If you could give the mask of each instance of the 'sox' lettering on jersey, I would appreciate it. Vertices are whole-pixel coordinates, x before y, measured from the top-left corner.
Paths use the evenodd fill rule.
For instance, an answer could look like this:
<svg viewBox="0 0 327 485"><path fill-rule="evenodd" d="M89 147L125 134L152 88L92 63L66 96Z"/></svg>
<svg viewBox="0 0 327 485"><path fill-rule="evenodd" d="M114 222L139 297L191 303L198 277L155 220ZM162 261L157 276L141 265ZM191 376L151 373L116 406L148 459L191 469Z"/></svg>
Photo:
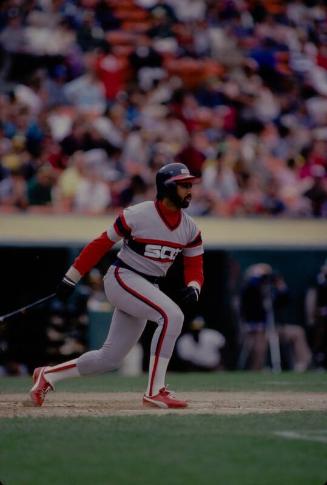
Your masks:
<svg viewBox="0 0 327 485"><path fill-rule="evenodd" d="M153 244L146 244L144 251L144 256L149 257L155 259L168 259L172 261L173 261L181 250L180 248L172 248L172 247Z"/></svg>

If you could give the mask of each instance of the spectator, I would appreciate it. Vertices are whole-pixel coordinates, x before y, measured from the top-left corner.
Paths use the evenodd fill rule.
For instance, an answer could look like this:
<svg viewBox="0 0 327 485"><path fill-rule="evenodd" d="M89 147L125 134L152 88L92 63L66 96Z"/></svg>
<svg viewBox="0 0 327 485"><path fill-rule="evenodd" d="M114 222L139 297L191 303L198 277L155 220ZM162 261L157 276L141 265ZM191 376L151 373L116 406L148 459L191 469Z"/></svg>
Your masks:
<svg viewBox="0 0 327 485"><path fill-rule="evenodd" d="M227 208L227 214L234 215L245 215L254 214L258 215L263 213L264 191L259 177L253 173L245 173L243 179L240 189L240 191L236 196L230 203Z"/></svg>
<svg viewBox="0 0 327 485"><path fill-rule="evenodd" d="M141 89L147 90L151 88L152 84L155 79L160 79L164 76L164 72L162 68L163 61L162 56L152 45L150 37L145 36L139 36L137 39L135 48L131 53L129 57L129 62L133 70L133 77L140 85Z"/></svg>
<svg viewBox="0 0 327 485"><path fill-rule="evenodd" d="M110 45L106 43L102 46L99 54L96 60L96 71L100 80L103 84L105 91L106 98L109 102L113 102L116 98L125 88L125 76L126 64L113 53Z"/></svg>
<svg viewBox="0 0 327 485"><path fill-rule="evenodd" d="M284 212L286 208L285 204L280 196L280 192L279 185L275 179L272 179L268 184L268 188L267 188L262 201L263 212L267 214L274 215L278 215Z"/></svg>
<svg viewBox="0 0 327 485"><path fill-rule="evenodd" d="M208 191L208 193L216 202L223 201L227 202L233 199L238 194L239 190L237 179L232 167L230 166L226 157L219 156L218 159L206 165L203 171L203 183L204 189Z"/></svg>
<svg viewBox="0 0 327 485"><path fill-rule="evenodd" d="M241 295L240 304L241 330L243 334L242 351L240 357L240 364L242 368L249 359L249 368L253 370L262 370L266 364L268 344L270 342L271 360L278 359L278 355L272 355L274 351L271 339L277 335L281 343L291 347L291 368L297 372L305 371L311 365L311 352L308 346L304 329L298 325L288 323L285 315L289 297L289 291L283 278L280 274L274 273L270 265L263 263L259 263L249 267L245 273L244 283Z"/></svg>
<svg viewBox="0 0 327 485"><path fill-rule="evenodd" d="M102 179L101 174L91 166L84 168L83 176L77 187L73 202L73 206L76 212L92 215L96 215L103 214L107 209L111 202L111 195L109 187Z"/></svg>
<svg viewBox="0 0 327 485"><path fill-rule="evenodd" d="M314 2L292 2L279 5L280 15L272 15L270 7L257 2L246 6L243 2L206 2L202 0L137 0L138 23L128 10L122 18L119 2L96 1L93 5L83 2L31 2L27 5L8 0L0 18L0 176L7 179L12 161L23 168L22 174L27 184L41 164L48 162L59 170L66 170L67 158L77 151L104 149L109 159L120 150L121 158L115 161L108 176L118 195L136 174L152 185L151 170L159 152L165 163L175 157L185 163L199 175L205 172L198 194L198 210L208 215L227 216L249 215L327 217L325 175L317 177L317 170L327 170L326 141L327 90L324 19L326 11ZM221 152L220 175L211 180L213 165L217 152ZM17 139L21 140L22 149L17 151ZM211 196L206 192L209 183Z"/></svg>
<svg viewBox="0 0 327 485"><path fill-rule="evenodd" d="M92 56L86 57L87 65L87 70L84 75L67 83L64 90L64 94L77 109L82 113L86 113L94 115L100 115L105 112L106 106L105 90L96 73L94 63Z"/></svg>
<svg viewBox="0 0 327 485"><path fill-rule="evenodd" d="M64 153L69 156L73 154L77 151L84 150L84 142L87 130L87 126L86 121L82 118L77 118L73 121L70 132L61 140L61 146Z"/></svg>
<svg viewBox="0 0 327 485"><path fill-rule="evenodd" d="M198 147L200 140L200 136L199 132L198 135L193 135L190 139L188 143L176 156L176 161L185 164L194 175L201 177L202 173L203 166L206 158L205 155L201 149L201 147Z"/></svg>
<svg viewBox="0 0 327 485"><path fill-rule="evenodd" d="M5 78L11 79L15 78L16 71L21 74L20 79L22 79L25 74L21 69L17 68L17 64L19 63L20 55L23 52L26 45L26 34L23 25L23 19L19 8L12 6L14 7L8 9L7 16L7 22L0 34L0 45L2 48L2 52L3 62L1 70L1 78L7 79Z"/></svg>
<svg viewBox="0 0 327 485"><path fill-rule="evenodd" d="M33 115L40 113L43 108L44 101L43 99L45 94L42 90L42 80L40 75L35 75L29 80L28 84L18 84L15 90L15 96L18 102L27 107Z"/></svg>
<svg viewBox="0 0 327 485"><path fill-rule="evenodd" d="M193 185L192 203L186 211L192 216L206 216L213 213L214 209L217 205L217 200L213 199L210 195L206 189L199 184Z"/></svg>
<svg viewBox="0 0 327 485"><path fill-rule="evenodd" d="M85 157L84 152L78 151L73 154L69 160L67 169L62 172L59 176L55 192L56 209L65 212L71 212L74 208L74 202L79 185L81 183L83 176L85 164Z"/></svg>
<svg viewBox="0 0 327 485"><path fill-rule="evenodd" d="M97 47L101 46L104 39L104 32L101 27L97 24L95 13L92 9L88 9L83 12L83 17L82 22L78 30L76 39L79 46L83 52L89 52L94 51Z"/></svg>
<svg viewBox="0 0 327 485"><path fill-rule="evenodd" d="M44 87L46 94L46 103L49 108L54 108L60 106L64 106L70 104L65 94L65 85L67 81L67 68L63 65L57 64L53 70L52 75L47 78L44 83Z"/></svg>
<svg viewBox="0 0 327 485"><path fill-rule="evenodd" d="M303 195L310 200L312 208L312 214L316 217L326 215L327 211L327 197L326 182L325 177L326 173L324 167L317 165L312 168L312 172L313 178L312 185Z"/></svg>
<svg viewBox="0 0 327 485"><path fill-rule="evenodd" d="M221 350L224 346L226 341L223 335L215 329L206 328L204 320L201 316L197 316L189 325L189 330L182 334L179 338L176 345L176 352L178 357L184 364L184 370L195 371L214 371L222 367L221 354Z"/></svg>
<svg viewBox="0 0 327 485"><path fill-rule="evenodd" d="M28 202L30 206L35 206L35 207L51 209L51 205L53 200L53 188L55 184L55 173L50 167L46 166L42 166L37 172L30 180L27 187Z"/></svg>
<svg viewBox="0 0 327 485"><path fill-rule="evenodd" d="M306 305L308 325L310 326L314 365L318 368L327 368L327 260L322 265L316 278L315 285L307 291Z"/></svg>
<svg viewBox="0 0 327 485"><path fill-rule="evenodd" d="M108 1L104 0L100 0L96 2L95 9L95 15L97 23L101 26L102 30L105 32L109 30L114 30L119 29L121 25L121 21L119 19L115 14L112 7Z"/></svg>
<svg viewBox="0 0 327 485"><path fill-rule="evenodd" d="M87 287L84 293L88 294L87 305L88 311L103 312L108 312L113 310L105 294L103 286L103 276L97 268L93 268L90 272L88 276Z"/></svg>
<svg viewBox="0 0 327 485"><path fill-rule="evenodd" d="M120 205L123 207L127 207L127 206L136 204L140 202L145 198L144 194L146 194L147 190L147 185L143 178L139 175L134 175L131 179L130 184L121 192L120 197Z"/></svg>
<svg viewBox="0 0 327 485"><path fill-rule="evenodd" d="M167 113L159 124L157 132L162 144L166 146L168 151L173 155L175 155L181 151L188 143L189 139L189 135L183 122L174 116L174 114L170 111Z"/></svg>
<svg viewBox="0 0 327 485"><path fill-rule="evenodd" d="M22 173L21 169L17 168L10 171L10 175L2 180L0 183L0 206L10 211L16 209L21 210L25 210L28 205L27 193L26 188L26 182Z"/></svg>
<svg viewBox="0 0 327 485"><path fill-rule="evenodd" d="M131 161L135 162L138 164L146 166L149 162L151 154L150 146L147 142L148 133L140 126L135 126L129 132L126 138L126 141L122 149L122 160L124 164L126 164Z"/></svg>

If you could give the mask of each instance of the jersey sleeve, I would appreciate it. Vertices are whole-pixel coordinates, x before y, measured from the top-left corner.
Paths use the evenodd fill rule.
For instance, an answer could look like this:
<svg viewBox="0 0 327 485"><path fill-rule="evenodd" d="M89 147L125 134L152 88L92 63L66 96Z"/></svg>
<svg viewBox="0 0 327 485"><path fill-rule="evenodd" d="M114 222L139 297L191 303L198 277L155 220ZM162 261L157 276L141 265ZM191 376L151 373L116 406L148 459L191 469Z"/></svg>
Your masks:
<svg viewBox="0 0 327 485"><path fill-rule="evenodd" d="M186 286L193 286L197 287L199 291L200 291L204 281L203 268L203 255L193 256L192 257L184 256L183 260L184 266L184 282Z"/></svg>
<svg viewBox="0 0 327 485"><path fill-rule="evenodd" d="M93 268L100 260L113 246L116 242L109 238L107 232L103 232L101 235L92 241L86 246L84 248L79 255L75 260L72 266L69 271L65 274L76 282L78 278L78 274L81 277Z"/></svg>
<svg viewBox="0 0 327 485"><path fill-rule="evenodd" d="M193 220L189 219L190 223L189 230L189 241L183 250L184 277L184 281L187 286L191 285L197 287L200 291L203 284L204 279L203 272L203 245L201 232L198 228Z"/></svg>

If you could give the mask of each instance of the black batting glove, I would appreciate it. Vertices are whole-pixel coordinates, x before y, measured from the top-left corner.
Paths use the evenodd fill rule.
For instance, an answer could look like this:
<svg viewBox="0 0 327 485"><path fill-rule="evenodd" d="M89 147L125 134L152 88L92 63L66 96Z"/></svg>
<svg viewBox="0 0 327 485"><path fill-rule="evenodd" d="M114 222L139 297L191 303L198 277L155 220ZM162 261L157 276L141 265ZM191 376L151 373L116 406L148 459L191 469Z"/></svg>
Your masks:
<svg viewBox="0 0 327 485"><path fill-rule="evenodd" d="M70 279L69 279L66 275L58 285L56 289L56 295L59 300L63 302L66 302L73 293L76 285L76 283Z"/></svg>
<svg viewBox="0 0 327 485"><path fill-rule="evenodd" d="M196 287L192 286L188 286L179 291L179 297L180 303L184 305L197 303L199 299L199 295L200 293L198 289Z"/></svg>

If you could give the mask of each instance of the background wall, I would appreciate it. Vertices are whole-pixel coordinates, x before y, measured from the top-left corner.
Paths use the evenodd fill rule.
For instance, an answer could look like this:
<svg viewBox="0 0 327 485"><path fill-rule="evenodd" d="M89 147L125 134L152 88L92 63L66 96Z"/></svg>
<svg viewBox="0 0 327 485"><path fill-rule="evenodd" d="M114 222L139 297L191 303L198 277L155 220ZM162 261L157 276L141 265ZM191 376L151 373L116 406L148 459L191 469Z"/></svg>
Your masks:
<svg viewBox="0 0 327 485"><path fill-rule="evenodd" d="M289 322L306 325L304 304L306 291L312 285L321 265L327 257L327 234L325 223L308 220L275 221L245 220L233 221L201 219L197 220L202 230L206 249L204 261L205 265L205 282L198 310L204 317L208 326L220 330L225 336L228 342L225 359L228 367L233 368L236 364L238 348L238 322L234 304L238 294L244 271L249 265L259 262L270 263L275 270L283 274L291 292L291 301L289 307ZM102 231L111 223L110 218L49 218L41 216L29 217L0 217L0 262L2 271L0 313L4 314L52 292L66 270L86 242ZM14 353L22 357L31 366L37 361L44 359L44 308L41 307L11 324L7 334L13 343ZM182 282L181 261L177 261L170 271L163 289L174 297L175 290ZM98 266L103 273L115 257L115 251L105 256ZM150 340L151 327L143 339Z"/></svg>

